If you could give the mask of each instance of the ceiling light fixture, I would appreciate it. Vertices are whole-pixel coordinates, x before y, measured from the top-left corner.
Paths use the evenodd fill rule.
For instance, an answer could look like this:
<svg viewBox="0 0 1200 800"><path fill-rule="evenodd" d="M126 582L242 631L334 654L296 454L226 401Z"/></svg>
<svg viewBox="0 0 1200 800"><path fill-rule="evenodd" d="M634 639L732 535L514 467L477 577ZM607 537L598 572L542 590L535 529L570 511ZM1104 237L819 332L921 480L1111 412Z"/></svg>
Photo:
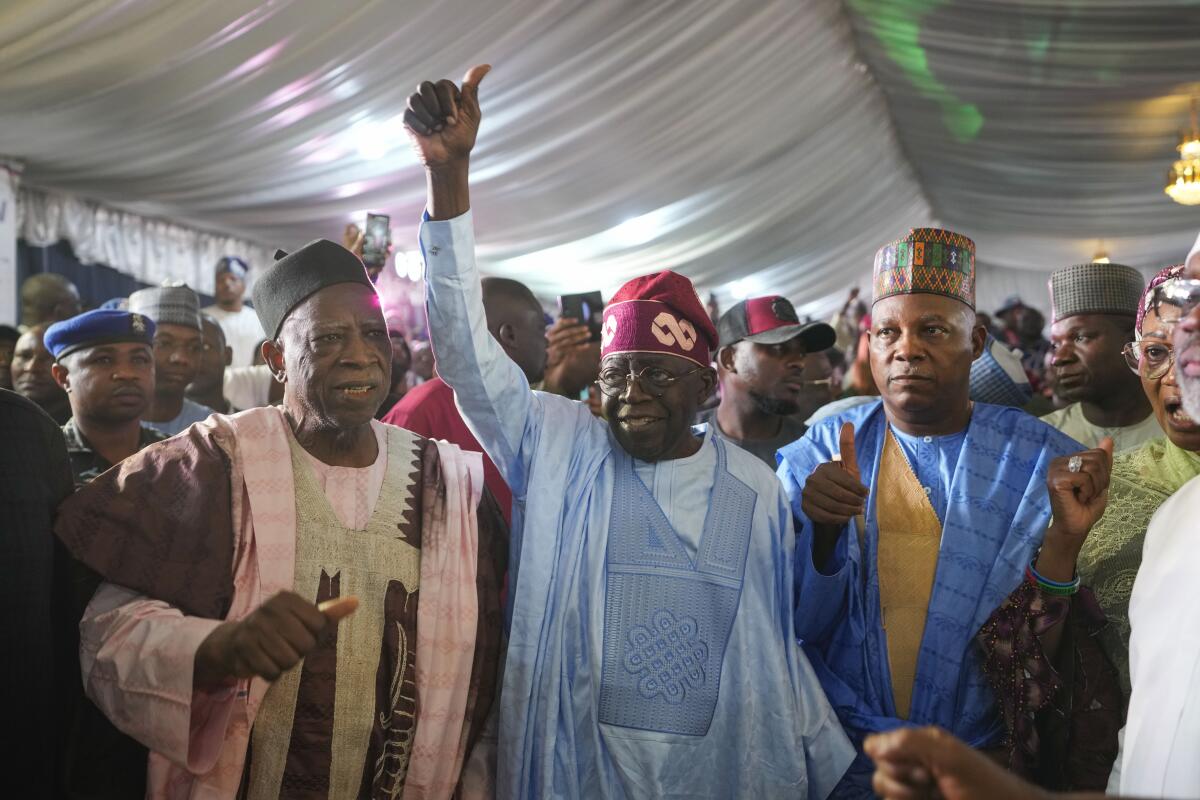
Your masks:
<svg viewBox="0 0 1200 800"><path fill-rule="evenodd" d="M1180 159L1175 161L1169 173L1165 191L1175 202L1185 205L1200 205L1200 126L1197 121L1197 103L1194 97L1191 102L1191 131L1183 135L1177 148L1180 154Z"/></svg>

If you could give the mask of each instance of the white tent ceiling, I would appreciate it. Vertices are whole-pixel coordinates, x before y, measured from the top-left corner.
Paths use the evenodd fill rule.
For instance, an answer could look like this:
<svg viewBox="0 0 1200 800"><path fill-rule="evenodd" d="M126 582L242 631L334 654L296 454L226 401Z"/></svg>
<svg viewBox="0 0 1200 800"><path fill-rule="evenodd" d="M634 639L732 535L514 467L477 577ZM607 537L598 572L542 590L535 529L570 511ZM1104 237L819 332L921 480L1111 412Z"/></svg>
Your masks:
<svg viewBox="0 0 1200 800"><path fill-rule="evenodd" d="M1112 257L1147 270L1182 258L1200 226L1200 210L1172 205L1160 187L1200 74L1200 11L1194 3L1022 0L702 0L682 2L479 0L327 2L320 0L8 0L0 6L0 154L24 163L24 185L67 191L133 212L288 248L320 235L337 239L345 222L367 210L391 213L399 248L412 248L424 194L423 178L398 124L405 97L422 78L457 77L473 62L495 65L482 88L485 125L472 168L481 258L489 271L521 278L542 294L612 286L637 273L672 266L721 294L782 292L811 314L827 314L852 284L866 285L874 249L912 226L941 222L977 239L981 308L1016 290L1043 305L1046 272L1090 257L1102 242Z"/></svg>

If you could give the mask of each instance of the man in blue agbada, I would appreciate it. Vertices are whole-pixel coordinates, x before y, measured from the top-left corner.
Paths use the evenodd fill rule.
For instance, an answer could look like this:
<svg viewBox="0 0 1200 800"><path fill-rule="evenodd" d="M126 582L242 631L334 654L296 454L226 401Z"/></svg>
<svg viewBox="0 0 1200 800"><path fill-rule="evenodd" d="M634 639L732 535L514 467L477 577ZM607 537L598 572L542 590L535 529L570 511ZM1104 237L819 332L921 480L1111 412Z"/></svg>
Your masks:
<svg viewBox="0 0 1200 800"><path fill-rule="evenodd" d="M1052 459L1081 449L1073 440L1017 409L973 402L968 398L971 362L983 352L987 334L974 315L974 243L958 234L936 229L914 229L903 239L883 247L876 256L869 355L881 400L818 423L804 438L780 450L779 475L787 490L796 524L796 632L842 722L860 749L864 735L908 725L941 725L979 749L1001 746L1005 729L973 639L987 618L1019 584L1051 517L1045 475ZM834 795L870 796L870 765L860 754Z"/></svg>
<svg viewBox="0 0 1200 800"><path fill-rule="evenodd" d="M786 497L771 470L748 453L690 428L695 409L715 388L709 354L717 335L689 281L669 271L633 280L615 295L605 312L600 380L607 423L592 416L585 404L531 390L524 376L487 331L475 258L467 165L480 120L477 86L488 68L476 67L458 88L452 82L424 83L410 99L405 124L428 173L428 206L420 237L425 259L430 333L441 377L453 388L462 415L511 488L514 496L509 594L509 643L499 714L498 796L507 798L826 797L853 759L853 751L793 634L793 535ZM523 335L502 326L498 338Z"/></svg>

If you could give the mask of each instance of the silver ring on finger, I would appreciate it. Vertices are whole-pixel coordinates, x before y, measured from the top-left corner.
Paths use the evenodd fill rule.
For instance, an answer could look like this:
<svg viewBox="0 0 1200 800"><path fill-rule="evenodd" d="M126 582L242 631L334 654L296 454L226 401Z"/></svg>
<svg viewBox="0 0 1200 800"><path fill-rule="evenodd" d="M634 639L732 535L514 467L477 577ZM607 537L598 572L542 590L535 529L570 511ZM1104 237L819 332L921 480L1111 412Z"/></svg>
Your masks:
<svg viewBox="0 0 1200 800"><path fill-rule="evenodd" d="M1083 465L1083 461L1082 457L1078 455L1073 455L1068 462L1068 470L1072 473L1079 473L1081 470Z"/></svg>

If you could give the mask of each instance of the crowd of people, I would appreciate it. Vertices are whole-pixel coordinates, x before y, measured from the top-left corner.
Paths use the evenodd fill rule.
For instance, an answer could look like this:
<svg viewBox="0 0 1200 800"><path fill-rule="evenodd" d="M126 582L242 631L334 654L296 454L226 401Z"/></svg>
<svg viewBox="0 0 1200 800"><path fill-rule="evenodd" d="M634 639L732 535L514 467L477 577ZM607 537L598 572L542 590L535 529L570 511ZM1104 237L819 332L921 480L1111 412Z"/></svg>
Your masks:
<svg viewBox="0 0 1200 800"><path fill-rule="evenodd" d="M4 604L11 651L4 661L6 704L25 729L8 750L31 797L275 798L634 797L1042 798L1057 791L1200 797L1200 620L1181 596L1198 563L1187 520L1200 496L1200 248L1150 279L1119 263L1067 266L1049 279L1050 321L1015 297L990 317L975 308L976 245L958 232L917 227L877 251L869 301L854 290L830 322L802 320L786 297L749 297L721 313L681 275L665 270L630 280L606 304L598 343L585 320L549 319L535 295L517 280L480 276L475 260L469 162L481 121L478 66L460 84L427 81L410 97L404 123L429 177L426 215L420 225L428 326L418 338L387 311L353 241L316 240L250 275L245 261L227 256L215 265L216 304L205 308L187 285L151 286L87 312L69 280L40 273L21 286L21 326L0 327Z"/></svg>

